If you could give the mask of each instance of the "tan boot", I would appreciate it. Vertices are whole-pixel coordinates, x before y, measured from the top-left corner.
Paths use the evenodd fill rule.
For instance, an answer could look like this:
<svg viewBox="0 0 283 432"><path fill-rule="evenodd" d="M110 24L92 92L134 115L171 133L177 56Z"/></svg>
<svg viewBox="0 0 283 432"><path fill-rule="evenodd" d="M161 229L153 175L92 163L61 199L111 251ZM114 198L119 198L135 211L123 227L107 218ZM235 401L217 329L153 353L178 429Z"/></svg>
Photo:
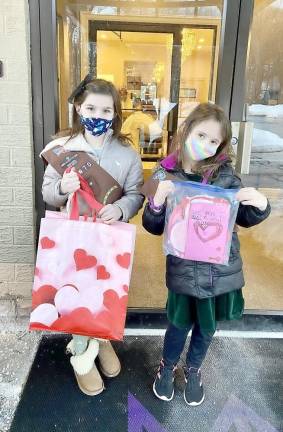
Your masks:
<svg viewBox="0 0 283 432"><path fill-rule="evenodd" d="M104 390L104 384L102 379L95 365L94 361L98 353L98 347L99 349L98 341L94 339L90 340L90 341L86 350L83 354L79 355L73 355L70 359L71 364L73 367L77 382L80 389L83 393L90 396L94 396L100 393Z"/></svg>
<svg viewBox="0 0 283 432"><path fill-rule="evenodd" d="M94 396L99 394L105 389L103 381L95 364L94 364L92 368L88 373L84 375L80 375L75 372L77 383L81 391L85 394L89 396Z"/></svg>
<svg viewBox="0 0 283 432"><path fill-rule="evenodd" d="M110 377L115 377L120 373L121 369L121 365L119 360L110 342L110 341L103 340L102 342L100 339L99 344L99 350L98 355L100 366L101 371L105 376Z"/></svg>

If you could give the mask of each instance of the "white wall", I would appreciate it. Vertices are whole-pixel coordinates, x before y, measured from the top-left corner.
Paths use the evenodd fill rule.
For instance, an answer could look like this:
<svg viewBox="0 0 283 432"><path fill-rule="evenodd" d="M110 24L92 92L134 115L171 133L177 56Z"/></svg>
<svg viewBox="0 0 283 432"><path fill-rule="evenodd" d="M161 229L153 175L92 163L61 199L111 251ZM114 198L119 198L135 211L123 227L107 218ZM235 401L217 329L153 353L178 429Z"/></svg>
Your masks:
<svg viewBox="0 0 283 432"><path fill-rule="evenodd" d="M4 75L0 80L0 315L11 315L25 313L30 305L30 299L33 275L34 251L34 229L33 158L30 61L29 13L27 0L0 0L0 58L3 62Z"/></svg>

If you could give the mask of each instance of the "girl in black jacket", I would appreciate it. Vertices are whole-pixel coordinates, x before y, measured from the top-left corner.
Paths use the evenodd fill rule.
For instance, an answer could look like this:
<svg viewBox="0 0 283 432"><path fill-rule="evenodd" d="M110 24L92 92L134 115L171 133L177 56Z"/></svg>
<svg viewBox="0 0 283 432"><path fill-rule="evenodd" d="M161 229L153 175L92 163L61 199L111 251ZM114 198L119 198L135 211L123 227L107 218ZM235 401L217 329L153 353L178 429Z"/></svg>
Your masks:
<svg viewBox="0 0 283 432"><path fill-rule="evenodd" d="M204 399L204 392L201 380L200 368L212 340L216 327L217 321L239 319L242 315L244 308L242 289L244 282L239 242L236 230L234 229L228 266L193 261L170 255L166 256L166 282L168 290L167 313L169 323L165 336L162 359L153 386L154 395L163 400L170 401L174 395L174 374L189 331L193 330L186 358L184 399L187 404L193 406L200 405ZM270 212L270 206L266 197L254 188L243 188L240 179L235 173L231 165L231 140L232 136L231 125L221 108L213 104L205 103L198 106L187 118L179 129L174 141L174 152L161 162L152 178L159 181L155 196L150 196L143 215L143 225L146 230L155 235L161 235L164 229L166 208L166 199L169 193L174 192L174 184L167 177L200 182L208 177L208 183L225 188L240 189L236 196L240 203L236 221L237 226L249 227L255 225L266 219Z"/></svg>

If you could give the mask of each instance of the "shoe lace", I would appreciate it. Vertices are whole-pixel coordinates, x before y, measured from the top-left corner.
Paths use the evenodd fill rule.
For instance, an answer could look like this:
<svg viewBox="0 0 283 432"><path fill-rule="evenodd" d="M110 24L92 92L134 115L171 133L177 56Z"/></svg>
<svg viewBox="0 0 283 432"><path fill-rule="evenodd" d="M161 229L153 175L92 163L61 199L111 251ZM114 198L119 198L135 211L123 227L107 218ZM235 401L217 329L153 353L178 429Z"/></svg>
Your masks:
<svg viewBox="0 0 283 432"><path fill-rule="evenodd" d="M160 380L162 374L164 377L165 373L166 375L170 374L170 376L173 372L173 377L177 369L177 365L175 365L172 367L166 367L163 359L161 359L160 363L157 370L157 375Z"/></svg>
<svg viewBox="0 0 283 432"><path fill-rule="evenodd" d="M194 388L197 386L201 387L200 386L200 382L201 376L200 369L192 368L186 368L185 366L184 371L187 382L187 386L188 385L190 389Z"/></svg>

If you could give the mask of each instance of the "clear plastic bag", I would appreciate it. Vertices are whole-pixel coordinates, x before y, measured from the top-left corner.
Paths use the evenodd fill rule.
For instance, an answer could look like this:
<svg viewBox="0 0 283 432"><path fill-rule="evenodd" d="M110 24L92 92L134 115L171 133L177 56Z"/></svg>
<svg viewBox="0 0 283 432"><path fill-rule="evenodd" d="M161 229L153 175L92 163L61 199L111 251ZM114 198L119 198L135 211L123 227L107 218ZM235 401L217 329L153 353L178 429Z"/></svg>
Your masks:
<svg viewBox="0 0 283 432"><path fill-rule="evenodd" d="M238 210L239 203L235 197L239 189L224 189L220 187L187 181L183 182L174 181L175 191L168 196L167 201L166 215L164 235L164 252L166 255L170 254L185 259L211 263L228 265L233 230Z"/></svg>

